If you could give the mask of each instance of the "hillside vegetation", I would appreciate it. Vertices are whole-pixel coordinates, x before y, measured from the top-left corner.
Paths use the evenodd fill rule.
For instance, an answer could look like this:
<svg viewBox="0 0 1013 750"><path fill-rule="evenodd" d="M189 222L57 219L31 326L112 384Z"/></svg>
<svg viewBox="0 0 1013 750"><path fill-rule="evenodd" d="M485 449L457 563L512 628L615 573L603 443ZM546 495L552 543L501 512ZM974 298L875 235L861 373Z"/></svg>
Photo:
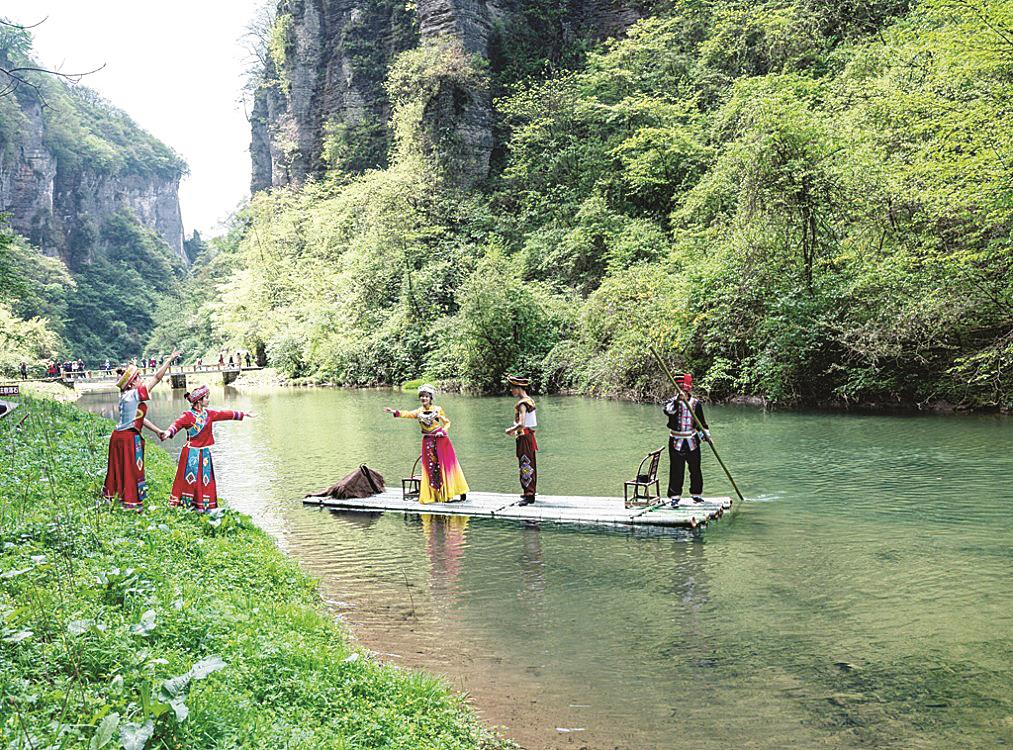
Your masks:
<svg viewBox="0 0 1013 750"><path fill-rule="evenodd" d="M197 348L259 348L287 374L354 384L396 383L421 376L454 381L478 390L496 390L507 370L530 372L540 388L639 398L658 394L665 386L645 347L651 341L678 367L693 369L711 396L751 395L789 404L821 401L906 403L943 399L966 405L1008 408L1013 401L1013 275L1011 241L1013 138L1013 1L877 0L870 2L676 0L663 11L583 55L568 70L550 69L510 85L455 45L436 40L399 56L388 74L394 144L389 168L351 176L335 168L325 180L256 195L228 235L211 243L180 303L164 315L156 346L187 335ZM463 81L470 89L493 78L504 155L495 174L477 190L455 189L454 143L424 127L423 112L442 82Z"/></svg>
<svg viewBox="0 0 1013 750"><path fill-rule="evenodd" d="M187 269L183 261L158 233L144 223L131 203L175 202L175 185L187 167L179 156L94 92L41 72L24 72L26 82L15 87L0 74L0 198L8 210L0 215L0 317L9 317L0 351L0 375L11 375L22 360L39 372L42 362L51 357L83 357L93 366L106 357L118 360L140 355L152 330L156 301L172 293ZM0 66L34 67L28 31L0 24Z"/></svg>

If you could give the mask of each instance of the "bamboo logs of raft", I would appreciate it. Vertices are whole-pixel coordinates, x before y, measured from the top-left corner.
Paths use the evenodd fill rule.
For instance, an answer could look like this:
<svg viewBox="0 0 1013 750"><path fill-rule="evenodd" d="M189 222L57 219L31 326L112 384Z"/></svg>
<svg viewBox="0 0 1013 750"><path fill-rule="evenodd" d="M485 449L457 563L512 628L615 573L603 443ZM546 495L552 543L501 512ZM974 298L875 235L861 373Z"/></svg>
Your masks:
<svg viewBox="0 0 1013 750"><path fill-rule="evenodd" d="M308 497L303 500L304 504L350 511L388 511L421 514L459 515L520 521L544 521L569 524L585 524L607 526L627 526L696 528L718 518L733 506L730 497L709 497L702 503L685 502L675 509L666 503L652 506L626 508L622 498L583 496L561 496L539 495L534 505L519 506L519 496L499 493L469 492L466 501L423 504L413 499L404 499L400 490L388 490L370 497L351 499L338 499L327 497Z"/></svg>

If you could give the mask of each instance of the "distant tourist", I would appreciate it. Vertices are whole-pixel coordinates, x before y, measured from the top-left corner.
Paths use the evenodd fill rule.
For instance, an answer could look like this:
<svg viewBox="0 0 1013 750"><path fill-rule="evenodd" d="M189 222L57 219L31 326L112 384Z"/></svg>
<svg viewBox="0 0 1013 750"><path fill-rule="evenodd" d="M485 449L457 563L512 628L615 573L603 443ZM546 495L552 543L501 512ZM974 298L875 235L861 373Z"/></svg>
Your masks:
<svg viewBox="0 0 1013 750"><path fill-rule="evenodd" d="M104 361L103 368L102 366L103 371L107 372L111 369L111 365L109 360L108 358Z"/></svg>
<svg viewBox="0 0 1013 750"><path fill-rule="evenodd" d="M537 486L537 470L536 455L538 448L535 436L535 430L537 426L536 405L527 392L530 382L527 377L508 376L507 380L513 396L518 399L514 409L514 423L505 430L506 434L515 437L521 490L521 500L519 505L528 505L535 502Z"/></svg>
<svg viewBox="0 0 1013 750"><path fill-rule="evenodd" d="M144 468L144 440L141 433L143 426L161 436L162 431L146 419L147 403L151 390L159 383L178 352L174 352L146 383L141 383L138 367L132 364L116 371L119 376L117 387L121 390L118 407L118 422L110 438L107 471L102 496L111 501L118 498L124 509L142 511L146 495L146 488Z"/></svg>
<svg viewBox="0 0 1013 750"><path fill-rule="evenodd" d="M235 366L234 365L234 361L232 355L229 356L228 364L230 368Z"/></svg>
<svg viewBox="0 0 1013 750"><path fill-rule="evenodd" d="M255 413L230 410L208 410L209 388L203 385L184 395L191 404L191 409L183 413L167 430L160 434L161 439L169 439L182 430L186 431L187 440L180 453L175 479L170 493L169 506L182 507L205 513L218 507L216 481L210 447L214 444L213 427L214 422L255 418Z"/></svg>
<svg viewBox="0 0 1013 750"><path fill-rule="evenodd" d="M196 368L198 369L202 369L203 365L202 358L198 358L196 364Z"/></svg>
<svg viewBox="0 0 1013 750"><path fill-rule="evenodd" d="M220 368L224 366L224 353L220 353L218 364Z"/></svg>
<svg viewBox="0 0 1013 750"><path fill-rule="evenodd" d="M422 434L421 460L423 475L419 499L420 503L447 502L459 495L461 501L465 501L469 488L447 432L451 423L440 406L434 406L435 389L432 385L424 384L418 390L419 408L405 413L385 406L384 411L398 418L416 420L420 426Z"/></svg>
<svg viewBox="0 0 1013 750"><path fill-rule="evenodd" d="M247 368L251 368L251 356L249 352L246 352L245 357L245 363Z"/></svg>
<svg viewBox="0 0 1013 750"><path fill-rule="evenodd" d="M84 372L85 368L85 364L83 359L79 358L77 361L77 371L82 372Z"/></svg>
<svg viewBox="0 0 1013 750"><path fill-rule="evenodd" d="M28 370L26 362L21 362L20 367L20 374L22 380L28 380Z"/></svg>
<svg viewBox="0 0 1013 750"><path fill-rule="evenodd" d="M701 441L711 439L701 402L691 395L693 381L691 373L683 374L681 391L663 406L670 432L668 447L670 466L668 494L672 508L680 505L686 465L688 464L690 475L690 493L694 503L702 503L703 481L701 466Z"/></svg>

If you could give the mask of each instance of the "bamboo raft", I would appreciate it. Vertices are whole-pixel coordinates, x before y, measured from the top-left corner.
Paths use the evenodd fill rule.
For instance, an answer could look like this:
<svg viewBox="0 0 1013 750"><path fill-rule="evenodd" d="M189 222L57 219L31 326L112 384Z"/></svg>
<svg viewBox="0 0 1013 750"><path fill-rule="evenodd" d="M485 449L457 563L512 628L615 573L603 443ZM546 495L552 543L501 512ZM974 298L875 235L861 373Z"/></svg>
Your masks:
<svg viewBox="0 0 1013 750"><path fill-rule="evenodd" d="M481 492L468 493L466 501L423 504L413 498L405 499L400 490L387 490L382 493L367 498L339 499L327 497L306 497L303 504L339 510L372 512L385 511L415 514L458 515L519 521L540 521L571 524L584 524L608 526L696 528L719 518L732 507L732 499L728 497L707 497L703 503L694 503L687 497L678 508L672 508L667 504L626 507L623 498L584 496L563 496L539 495L534 504L521 507L519 495Z"/></svg>

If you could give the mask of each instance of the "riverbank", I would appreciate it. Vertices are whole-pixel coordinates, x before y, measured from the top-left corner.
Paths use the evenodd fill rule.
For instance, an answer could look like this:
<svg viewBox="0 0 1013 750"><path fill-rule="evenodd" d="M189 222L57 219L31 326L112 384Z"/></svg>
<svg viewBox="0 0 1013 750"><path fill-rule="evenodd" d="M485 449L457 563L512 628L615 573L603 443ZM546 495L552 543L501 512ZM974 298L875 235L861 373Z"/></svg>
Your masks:
<svg viewBox="0 0 1013 750"><path fill-rule="evenodd" d="M984 407L939 400L921 402L859 401L826 398L815 400L776 401L759 396L739 394L712 400L708 403L747 406L765 410L794 411L818 411L835 413L890 414L901 415L923 413L950 414L997 414L1009 415L1013 410L1013 405L1002 407ZM422 383L432 382L440 392L468 395L488 395L465 388L460 381L420 378L398 384L377 385L369 388L361 386L345 385L311 377L289 380L271 367L263 370L243 374L234 385L238 387L264 388L270 387L349 388L357 390L391 389L414 393ZM659 402L670 397L670 393L637 394L632 392L619 394L588 394L575 390L558 390L550 395L569 396L635 403ZM696 393L703 398L707 402L706 393Z"/></svg>
<svg viewBox="0 0 1013 750"><path fill-rule="evenodd" d="M3 452L10 470L0 473L0 657L0 737L6 746L78 748L180 746L323 748L508 748L478 724L467 705L434 677L385 665L351 646L343 630L324 612L315 583L244 515L229 510L213 518L169 510L164 503L175 467L171 456L152 444L147 451L148 508L138 516L95 504L103 478L108 422L56 401L24 397L21 408L30 415L20 430L12 420L0 423Z"/></svg>

